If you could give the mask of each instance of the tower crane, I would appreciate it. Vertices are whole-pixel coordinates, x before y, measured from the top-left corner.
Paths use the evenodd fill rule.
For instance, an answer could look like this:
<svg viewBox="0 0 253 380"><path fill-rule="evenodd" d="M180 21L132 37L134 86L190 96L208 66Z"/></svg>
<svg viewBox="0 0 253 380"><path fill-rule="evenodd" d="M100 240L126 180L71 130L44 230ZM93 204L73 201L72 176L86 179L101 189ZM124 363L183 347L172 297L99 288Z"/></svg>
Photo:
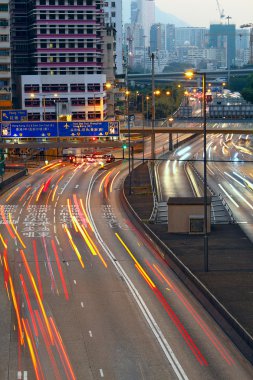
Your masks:
<svg viewBox="0 0 253 380"><path fill-rule="evenodd" d="M248 24L244 24L239 27L242 28L250 28L250 53L249 64L253 64L253 23L246 23Z"/></svg>
<svg viewBox="0 0 253 380"><path fill-rule="evenodd" d="M220 5L219 0L216 0L217 5L219 13L220 19L221 21L225 18L224 9L222 9Z"/></svg>

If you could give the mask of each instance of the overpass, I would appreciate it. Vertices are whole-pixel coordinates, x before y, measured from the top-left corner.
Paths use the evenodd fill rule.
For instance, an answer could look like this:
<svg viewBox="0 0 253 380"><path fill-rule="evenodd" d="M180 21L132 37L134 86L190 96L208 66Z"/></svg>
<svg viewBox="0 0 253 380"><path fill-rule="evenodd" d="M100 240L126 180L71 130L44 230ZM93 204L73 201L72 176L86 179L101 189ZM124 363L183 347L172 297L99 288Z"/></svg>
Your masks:
<svg viewBox="0 0 253 380"><path fill-rule="evenodd" d="M196 73L195 77L198 78L202 75L200 74L206 74L208 77L213 78L218 78L225 75L226 77L236 75L246 75L253 74L253 69L252 67L250 68L239 69L225 70L197 70L197 75ZM163 81L167 80L172 81L180 80L181 82L184 81L188 83L192 83L197 82L197 79L192 79L190 80L185 78L185 72L168 72L166 73L155 73L154 77L156 81L159 80ZM149 80L151 81L152 74L150 73L146 73L144 74L128 74L128 80L139 81L145 81Z"/></svg>
<svg viewBox="0 0 253 380"><path fill-rule="evenodd" d="M228 123L232 124L231 123L235 124L240 123L252 123L253 121L253 117L245 118L237 118L227 117L225 118L207 118L207 123L223 123L221 124ZM181 117L176 115L172 117L174 122L193 123L203 123L203 117L199 116Z"/></svg>
<svg viewBox="0 0 253 380"><path fill-rule="evenodd" d="M198 126L184 127L180 126L168 127L154 127L154 133L164 133L197 134L201 134L205 132L202 126ZM253 127L244 128L240 126L224 128L219 127L215 128L207 126L206 131L207 134L253 134ZM148 135L152 134L152 127L130 127L130 129L126 127L120 128L120 133L129 135L128 134L130 130L130 136L137 133L141 134Z"/></svg>

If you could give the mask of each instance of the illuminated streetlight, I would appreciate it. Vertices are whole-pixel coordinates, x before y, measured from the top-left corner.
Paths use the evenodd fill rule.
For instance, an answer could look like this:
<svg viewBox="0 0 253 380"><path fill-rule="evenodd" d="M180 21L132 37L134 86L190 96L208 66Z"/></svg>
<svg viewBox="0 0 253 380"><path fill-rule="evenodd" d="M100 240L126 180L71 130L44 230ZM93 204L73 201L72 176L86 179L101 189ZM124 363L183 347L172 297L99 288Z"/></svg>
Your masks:
<svg viewBox="0 0 253 380"><path fill-rule="evenodd" d="M185 72L185 74L186 78L191 79L192 79L194 75L201 75L202 77L202 84L203 104L203 121L204 143L203 151L204 175L204 271L208 273L208 234L207 236L208 228L208 224L207 215L208 217L207 208L207 160L206 137L206 128L207 120L206 113L207 109L206 94L206 73L204 72L198 73L200 72L194 71L189 71Z"/></svg>
<svg viewBox="0 0 253 380"><path fill-rule="evenodd" d="M129 111L129 105L130 91L126 89L125 94L127 98L127 114L128 132L128 160L129 178L129 195L131 195L131 170L130 153L131 148L130 145L130 128Z"/></svg>

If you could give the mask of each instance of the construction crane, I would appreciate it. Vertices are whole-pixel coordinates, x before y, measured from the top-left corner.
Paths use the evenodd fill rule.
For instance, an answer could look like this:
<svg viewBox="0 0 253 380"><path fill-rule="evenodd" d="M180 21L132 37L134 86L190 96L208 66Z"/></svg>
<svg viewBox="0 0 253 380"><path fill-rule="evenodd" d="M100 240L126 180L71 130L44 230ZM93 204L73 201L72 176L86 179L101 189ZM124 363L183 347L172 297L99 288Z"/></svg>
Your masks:
<svg viewBox="0 0 253 380"><path fill-rule="evenodd" d="M219 1L220 0L216 0L217 5L219 13L221 23L224 18L225 18L224 9L221 9L221 7Z"/></svg>
<svg viewBox="0 0 253 380"><path fill-rule="evenodd" d="M253 66L253 23L246 23L248 24L244 24L239 27L242 28L250 28L250 53L249 64L252 64Z"/></svg>

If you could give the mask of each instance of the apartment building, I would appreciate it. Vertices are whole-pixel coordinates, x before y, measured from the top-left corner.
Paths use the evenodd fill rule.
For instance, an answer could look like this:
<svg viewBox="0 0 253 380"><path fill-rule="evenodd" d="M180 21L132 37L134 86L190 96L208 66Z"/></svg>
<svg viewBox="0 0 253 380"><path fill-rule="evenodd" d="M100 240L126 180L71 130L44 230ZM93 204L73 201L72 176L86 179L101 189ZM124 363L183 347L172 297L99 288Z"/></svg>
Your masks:
<svg viewBox="0 0 253 380"><path fill-rule="evenodd" d="M105 35L104 4L103 0L32 0L24 1L21 8L22 0L11 0L12 4L11 9L11 37L13 49L12 70L15 81L14 89L16 97L16 104L20 98L23 103L18 105L28 109L29 120L51 120L57 117L71 115L73 120L103 120L107 115L105 84L107 80L103 70L104 45Z"/></svg>

